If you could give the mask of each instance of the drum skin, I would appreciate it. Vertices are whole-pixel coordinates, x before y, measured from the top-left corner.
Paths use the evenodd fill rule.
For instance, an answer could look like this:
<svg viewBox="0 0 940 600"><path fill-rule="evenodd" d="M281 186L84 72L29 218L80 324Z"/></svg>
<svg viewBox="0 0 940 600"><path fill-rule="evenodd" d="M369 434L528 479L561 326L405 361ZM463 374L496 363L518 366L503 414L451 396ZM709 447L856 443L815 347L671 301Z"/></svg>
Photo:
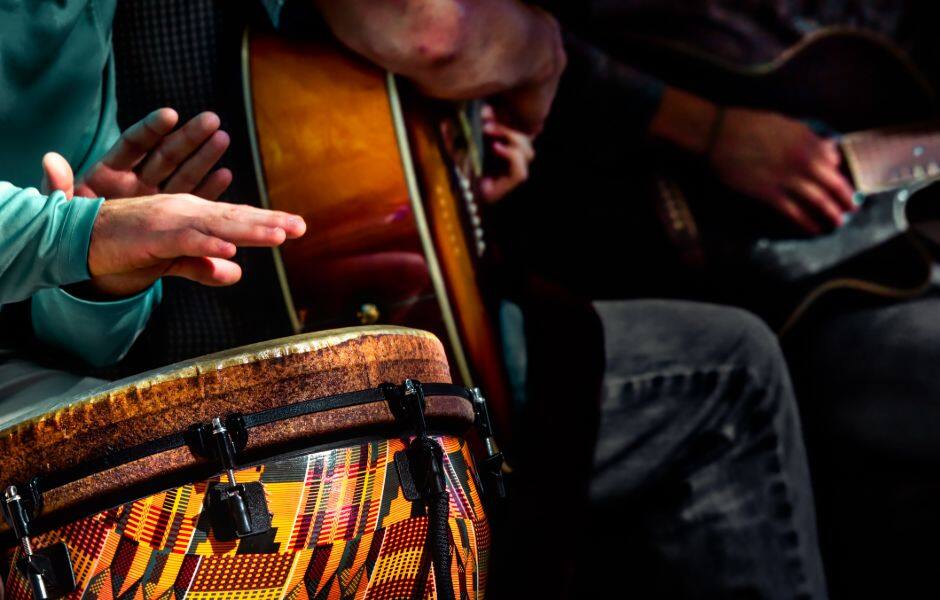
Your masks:
<svg viewBox="0 0 940 600"><path fill-rule="evenodd" d="M384 401L296 417L251 428L245 454L261 457L235 472L239 483L261 481L273 520L271 531L234 541L216 540L204 508L207 488L219 481L218 466L182 447L129 463L46 492L33 546L37 550L62 541L69 549L79 587L68 598L147 599L425 598L436 597L433 571L425 544L427 521L421 503L404 499L393 456L408 445L408 432L376 434L400 427ZM217 354L119 382L0 432L0 483L20 485L35 475L50 474L232 413L247 414L302 401L414 379L426 382L450 383L446 356L440 342L430 333L398 327L365 327L296 336ZM452 584L457 598L483 598L490 535L470 449L460 434L473 423L473 409L464 398L431 396L427 400L428 421L443 448L450 505ZM13 565L22 550L11 545L6 553L4 578L9 598L31 599L28 583ZM195 470L209 476L177 481ZM121 501L98 506L116 496Z"/></svg>

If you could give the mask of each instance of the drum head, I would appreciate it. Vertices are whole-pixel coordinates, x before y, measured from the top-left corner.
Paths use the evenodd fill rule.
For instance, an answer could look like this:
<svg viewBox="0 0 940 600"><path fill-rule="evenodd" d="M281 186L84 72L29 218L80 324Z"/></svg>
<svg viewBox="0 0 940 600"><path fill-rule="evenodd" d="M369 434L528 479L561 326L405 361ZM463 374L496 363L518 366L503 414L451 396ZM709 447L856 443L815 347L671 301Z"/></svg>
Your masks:
<svg viewBox="0 0 940 600"><path fill-rule="evenodd" d="M303 401L373 388L385 383L400 383L407 378L444 383L451 382L446 355L440 342L431 333L399 327L373 326L305 334L248 346L177 364L121 381L58 405L48 412L16 424L0 432L0 487L26 484L33 476L48 476L187 430L191 426L236 413L249 414ZM169 481L186 470L209 463L183 446L148 456L49 491L44 496L45 512L62 510L99 496L127 502L121 491L148 482ZM395 418L385 401L324 411L253 428L245 451L261 451L293 443L314 445L326 439L351 438L370 428L395 425ZM446 423L448 428L469 426L473 421L473 408L463 399L444 396L428 398L427 414L432 423Z"/></svg>

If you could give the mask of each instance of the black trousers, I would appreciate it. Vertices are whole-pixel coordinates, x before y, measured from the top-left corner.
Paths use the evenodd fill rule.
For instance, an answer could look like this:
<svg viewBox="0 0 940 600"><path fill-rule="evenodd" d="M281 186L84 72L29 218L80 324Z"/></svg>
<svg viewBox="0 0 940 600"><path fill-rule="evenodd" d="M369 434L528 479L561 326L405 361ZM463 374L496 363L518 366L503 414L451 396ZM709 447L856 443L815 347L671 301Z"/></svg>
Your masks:
<svg viewBox="0 0 940 600"><path fill-rule="evenodd" d="M935 291L920 299L892 304L868 303L831 309L804 324L785 343L804 417L819 505L821 534L833 598L881 597L940 598L940 585L934 563L936 542L940 533L940 421L940 292Z"/></svg>
<svg viewBox="0 0 940 600"><path fill-rule="evenodd" d="M536 393L528 398L531 420L523 420L524 441L515 454L522 457L508 525L495 529L494 597L584 598L593 597L684 598L827 598L817 539L813 499L797 408L783 356L774 335L755 317L739 309L698 303L650 300L594 302L602 331L603 369L599 408L590 388L553 398L554 406L541 406L547 396ZM593 352L590 347L566 346L562 331L548 323L532 323L530 314L525 328L545 330L538 341L568 358ZM583 439L575 435L576 425L598 408L597 434L583 463ZM574 375L563 359L548 378L559 383ZM530 377L543 379L545 363L530 355ZM587 502L580 502L576 492L586 482Z"/></svg>

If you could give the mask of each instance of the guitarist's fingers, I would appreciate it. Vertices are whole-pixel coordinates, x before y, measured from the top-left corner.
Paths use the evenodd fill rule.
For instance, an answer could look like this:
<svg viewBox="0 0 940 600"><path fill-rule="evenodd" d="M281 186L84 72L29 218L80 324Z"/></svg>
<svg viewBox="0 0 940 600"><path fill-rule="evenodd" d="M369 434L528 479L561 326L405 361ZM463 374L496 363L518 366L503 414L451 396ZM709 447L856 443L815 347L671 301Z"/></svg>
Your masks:
<svg viewBox="0 0 940 600"><path fill-rule="evenodd" d="M772 197L770 205L782 215L808 233L816 235L822 233L822 229L813 217L794 200L785 194L781 192Z"/></svg>
<svg viewBox="0 0 940 600"><path fill-rule="evenodd" d="M501 124L497 122L488 122L483 125L483 132L494 139L494 143L501 143L517 148L525 160L531 162L535 156L535 152L531 137L525 134Z"/></svg>
<svg viewBox="0 0 940 600"><path fill-rule="evenodd" d="M814 162L812 166L812 173L815 178L831 195L839 204L842 209L848 211L855 211L858 207L854 201L854 191L850 183L837 169L828 167Z"/></svg>
<svg viewBox="0 0 940 600"><path fill-rule="evenodd" d="M799 178L790 182L786 187L791 196L801 200L803 205L808 207L828 223L834 226L842 225L843 218L843 211L836 200L823 188L811 180L804 178Z"/></svg>
<svg viewBox="0 0 940 600"><path fill-rule="evenodd" d="M828 162L834 166L838 166L841 161L841 155L837 141L833 139L828 139L823 141L823 153Z"/></svg>
<svg viewBox="0 0 940 600"><path fill-rule="evenodd" d="M495 140L491 145L493 153L503 159L507 166L507 171L499 176L485 176L481 182L481 192L484 199L488 202L494 202L501 199L512 190L528 179L528 169L530 161L534 158L534 150L525 148L513 143L508 144Z"/></svg>

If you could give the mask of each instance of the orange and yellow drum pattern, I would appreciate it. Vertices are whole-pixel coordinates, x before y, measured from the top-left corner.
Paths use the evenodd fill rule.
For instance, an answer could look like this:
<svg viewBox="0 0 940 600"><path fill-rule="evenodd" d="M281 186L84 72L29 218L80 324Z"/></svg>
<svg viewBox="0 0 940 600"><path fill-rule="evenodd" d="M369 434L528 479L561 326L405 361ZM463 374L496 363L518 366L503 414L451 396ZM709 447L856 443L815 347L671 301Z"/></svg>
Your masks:
<svg viewBox="0 0 940 600"><path fill-rule="evenodd" d="M425 548L426 519L420 505L404 499L393 457L406 447L406 441L394 439L373 441L269 462L236 472L238 483L262 481L273 518L270 532L225 543L214 538L204 509L206 488L218 479L174 488L77 521L33 539L34 548L64 541L70 550L78 586L69 599L134 600L262 600L435 598L436 594L430 554ZM442 437L451 502L452 584L457 599L483 598L489 547L489 532L480 497L475 470L467 444L458 438ZM26 580L13 568L6 577L6 591L11 600L28 600L32 597ZM14 564L19 552L14 551L8 564Z"/></svg>

